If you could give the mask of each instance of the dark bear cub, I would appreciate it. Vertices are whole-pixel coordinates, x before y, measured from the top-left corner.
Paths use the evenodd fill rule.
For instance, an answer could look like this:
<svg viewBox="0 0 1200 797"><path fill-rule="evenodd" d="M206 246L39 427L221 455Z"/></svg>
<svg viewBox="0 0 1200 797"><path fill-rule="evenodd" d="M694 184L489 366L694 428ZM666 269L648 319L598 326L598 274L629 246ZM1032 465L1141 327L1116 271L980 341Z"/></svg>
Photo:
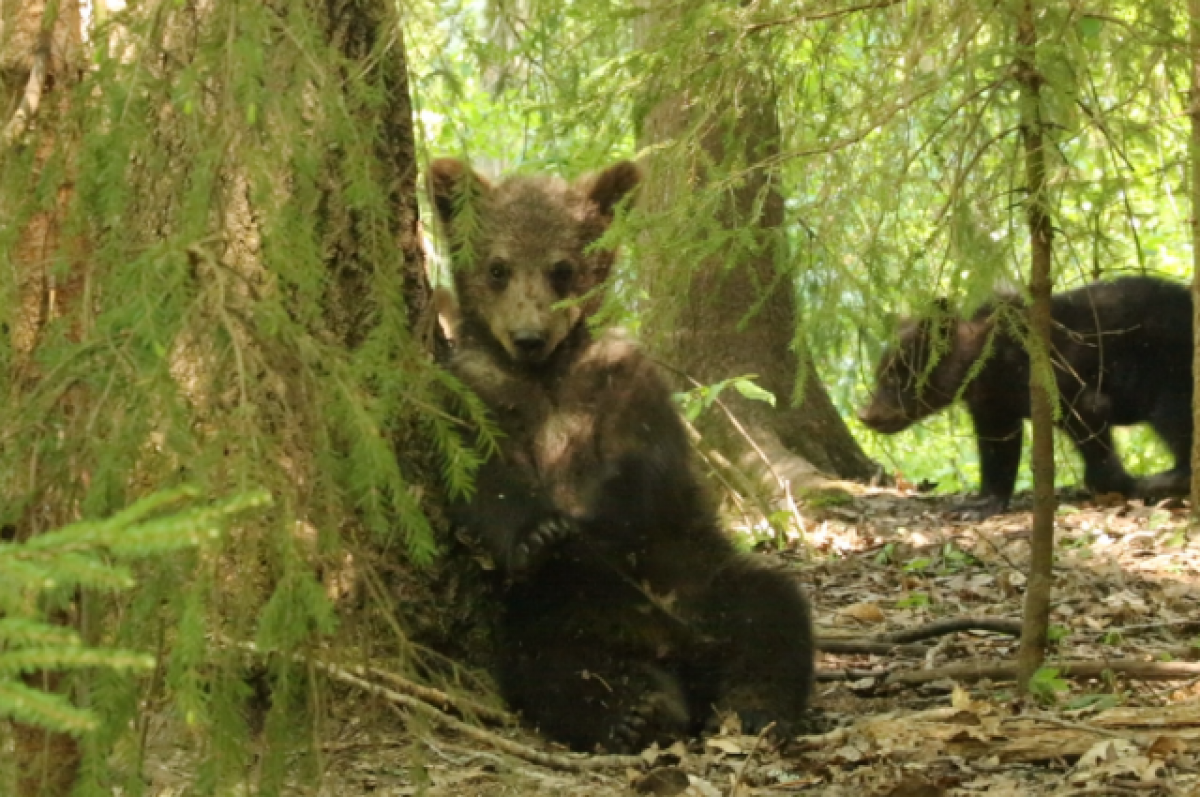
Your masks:
<svg viewBox="0 0 1200 797"><path fill-rule="evenodd" d="M808 608L798 589L784 574L759 568L738 554L723 533L692 466L689 443L664 381L641 350L618 331L594 336L586 324L613 264L614 253L594 246L640 178L636 167L626 162L572 184L546 177L511 177L493 185L456 160L432 163L429 183L453 250L459 320L450 369L484 400L503 434L499 452L478 471L473 498L454 507L456 519L483 543L506 578L499 681L506 699L547 735L580 750L628 751L699 730L714 711L736 711L750 732L776 720L785 732L805 711L813 677L813 644Z"/></svg>
<svg viewBox="0 0 1200 797"><path fill-rule="evenodd" d="M1140 276L1095 283L1053 296L1052 357L1061 407L1061 423L1084 459L1086 485L1095 492L1147 497L1188 493L1192 431L1192 305L1188 289L1171 282ZM972 417L977 439L985 511L1003 511L1013 492L1022 448L1022 420L1030 417L1029 356L1017 332L1023 323L1025 309L1016 298L998 298L967 319L953 317L941 306L933 316L903 325L897 345L885 354L879 366L873 401L859 415L864 423L876 431L893 434L963 398ZM1140 480L1127 473L1114 446L1111 427L1147 422L1165 442L1176 461L1172 469Z"/></svg>

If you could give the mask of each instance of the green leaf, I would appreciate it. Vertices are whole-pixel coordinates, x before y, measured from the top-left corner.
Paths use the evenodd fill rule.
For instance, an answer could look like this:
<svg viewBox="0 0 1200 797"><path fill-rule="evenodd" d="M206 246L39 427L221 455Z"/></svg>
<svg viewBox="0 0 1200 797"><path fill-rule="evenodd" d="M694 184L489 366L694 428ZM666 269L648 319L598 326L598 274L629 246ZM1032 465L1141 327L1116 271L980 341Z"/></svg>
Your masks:
<svg viewBox="0 0 1200 797"><path fill-rule="evenodd" d="M748 399L762 401L774 407L776 406L776 398L773 393L762 388L752 381L752 377L739 377L731 381L733 385L740 394Z"/></svg>
<svg viewBox="0 0 1200 797"><path fill-rule="evenodd" d="M930 567L932 563L932 559L925 557L920 557L909 561L903 567L904 572L917 572L922 571Z"/></svg>
<svg viewBox="0 0 1200 797"><path fill-rule="evenodd" d="M1048 642L1057 643L1070 636L1070 629L1060 625L1051 625L1048 629L1047 634Z"/></svg>
<svg viewBox="0 0 1200 797"><path fill-rule="evenodd" d="M1040 702L1049 704L1057 702L1058 695L1069 690L1069 685L1067 681L1058 677L1060 673L1060 669L1049 667L1044 667L1035 672L1029 683L1029 693Z"/></svg>
<svg viewBox="0 0 1200 797"><path fill-rule="evenodd" d="M896 606L899 608L921 608L930 606L932 602L930 596L925 593L911 593L897 601Z"/></svg>
<svg viewBox="0 0 1200 797"><path fill-rule="evenodd" d="M1100 18L1088 15L1084 15L1078 21L1077 26L1080 38L1092 44L1099 36L1103 28L1104 22Z"/></svg>

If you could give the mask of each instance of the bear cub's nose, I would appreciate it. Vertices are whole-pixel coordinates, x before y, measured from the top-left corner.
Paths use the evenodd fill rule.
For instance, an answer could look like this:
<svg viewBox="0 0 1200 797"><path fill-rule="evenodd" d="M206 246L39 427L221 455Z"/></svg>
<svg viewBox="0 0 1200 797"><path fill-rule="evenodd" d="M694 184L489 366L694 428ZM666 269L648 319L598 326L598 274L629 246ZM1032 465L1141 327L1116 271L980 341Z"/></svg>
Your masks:
<svg viewBox="0 0 1200 797"><path fill-rule="evenodd" d="M541 354L546 343L546 334L540 330L523 329L512 331L511 336L514 346L523 357L535 357Z"/></svg>

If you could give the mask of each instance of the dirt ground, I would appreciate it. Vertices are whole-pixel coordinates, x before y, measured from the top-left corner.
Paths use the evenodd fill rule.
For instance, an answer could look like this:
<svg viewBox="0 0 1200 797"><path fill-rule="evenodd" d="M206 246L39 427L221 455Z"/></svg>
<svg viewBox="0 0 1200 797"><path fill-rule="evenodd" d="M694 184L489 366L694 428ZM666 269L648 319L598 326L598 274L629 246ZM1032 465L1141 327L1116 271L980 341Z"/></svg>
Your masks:
<svg viewBox="0 0 1200 797"><path fill-rule="evenodd" d="M959 521L954 500L880 489L800 510L797 534L782 547L760 542L756 554L790 569L811 598L822 644L811 734L783 741L742 736L729 726L719 736L616 761L569 756L512 727L494 727L469 735L423 710L390 706L376 676L337 686L332 728L324 745L324 776L318 783L296 783L296 793L338 797L365 795L676 795L792 795L928 797L943 795L1200 795L1200 589L1197 584L1200 532L1188 530L1186 507L1182 503L1099 502L1063 496L1057 523L1056 601L1050 667L1036 682L1039 699L1016 700L1009 665L1015 658L1030 521L1027 505L983 522ZM184 794L189 757L168 747L156 750L148 773L156 797ZM540 751L541 761L530 761L514 744Z"/></svg>

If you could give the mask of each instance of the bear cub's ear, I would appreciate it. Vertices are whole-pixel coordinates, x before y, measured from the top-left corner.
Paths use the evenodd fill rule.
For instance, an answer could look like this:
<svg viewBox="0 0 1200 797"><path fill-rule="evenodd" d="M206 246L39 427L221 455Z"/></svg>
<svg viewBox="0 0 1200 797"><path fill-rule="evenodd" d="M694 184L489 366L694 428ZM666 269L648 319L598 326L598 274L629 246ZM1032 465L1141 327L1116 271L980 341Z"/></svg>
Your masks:
<svg viewBox="0 0 1200 797"><path fill-rule="evenodd" d="M600 172L580 178L579 187L584 194L600 211L605 217L612 217L618 203L639 185L642 179L641 169L631 161L621 161Z"/></svg>
<svg viewBox="0 0 1200 797"><path fill-rule="evenodd" d="M448 226L452 221L462 194L470 186L479 196L491 187L488 181L473 171L464 161L453 158L439 158L431 162L428 171L427 180L430 192L441 220Z"/></svg>

